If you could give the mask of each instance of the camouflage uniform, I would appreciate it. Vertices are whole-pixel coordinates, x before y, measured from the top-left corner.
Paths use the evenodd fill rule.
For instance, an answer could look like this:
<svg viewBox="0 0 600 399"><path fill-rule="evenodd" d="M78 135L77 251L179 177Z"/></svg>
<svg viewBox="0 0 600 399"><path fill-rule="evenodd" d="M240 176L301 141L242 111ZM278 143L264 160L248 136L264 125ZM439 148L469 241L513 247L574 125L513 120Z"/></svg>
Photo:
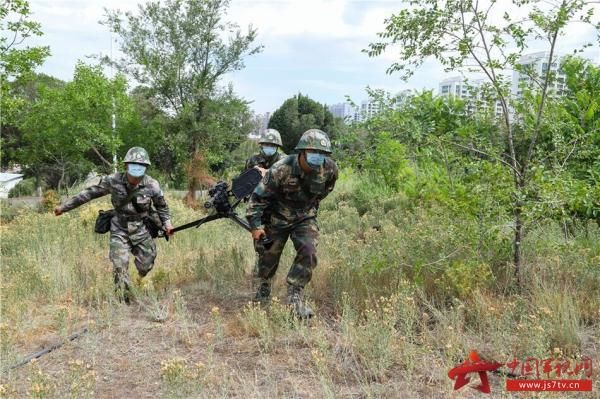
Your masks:
<svg viewBox="0 0 600 399"><path fill-rule="evenodd" d="M144 175L140 182L134 188L127 180L126 173L116 173L105 177L96 185L89 187L70 199L60 206L61 212L67 212L95 198L110 194L112 204L116 209L126 200L129 193L133 190L137 190L129 202L121 208L111 221L110 234L110 251L109 256L113 264L113 270L117 288L127 289L131 286L128 271L129 255L130 251L134 256L136 267L140 276L145 276L152 268L157 255L155 242L151 237L142 221L143 217L148 215L152 202L165 229L172 227L169 210L158 182L148 175Z"/></svg>
<svg viewBox="0 0 600 399"><path fill-rule="evenodd" d="M271 157L267 157L261 153L254 155L247 160L245 164L245 170L251 169L256 166L266 169L270 169L275 163L282 159L286 157L286 154L282 153L278 151Z"/></svg>
<svg viewBox="0 0 600 399"><path fill-rule="evenodd" d="M267 280L271 279L276 272L285 243L291 238L297 253L287 277L288 284L303 288L311 279L313 270L317 264L316 250L318 234L316 219L319 202L333 190L337 176L337 167L334 161L327 157L323 166L313 173L307 174L300 167L298 155L289 155L271 167L252 195L247 210L247 219L252 229L264 228L267 236L274 241L270 249L256 248L259 255L256 271L257 277ZM271 213L270 222L263 226L262 216L265 211Z"/></svg>
<svg viewBox="0 0 600 399"><path fill-rule="evenodd" d="M253 156L246 161L245 170L258 166L264 169L268 169L281 159L285 158L286 154L278 151L270 157L261 152ZM267 145L277 147L281 149L283 145L280 134L276 129L267 129L258 142L261 145Z"/></svg>

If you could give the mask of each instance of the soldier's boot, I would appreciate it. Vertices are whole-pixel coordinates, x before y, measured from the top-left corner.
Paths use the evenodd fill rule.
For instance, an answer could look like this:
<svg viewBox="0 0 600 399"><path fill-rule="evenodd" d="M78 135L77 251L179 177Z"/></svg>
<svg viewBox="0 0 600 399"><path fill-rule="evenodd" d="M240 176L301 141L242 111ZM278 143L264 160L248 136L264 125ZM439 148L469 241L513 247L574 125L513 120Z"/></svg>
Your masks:
<svg viewBox="0 0 600 399"><path fill-rule="evenodd" d="M263 304L267 302L270 296L271 292L271 281L267 279L262 279L262 278L258 280L258 287L255 296L254 301Z"/></svg>
<svg viewBox="0 0 600 399"><path fill-rule="evenodd" d="M123 302L130 306L133 296L129 283L121 278L117 273L114 277L115 287L115 291L117 295L119 302Z"/></svg>
<svg viewBox="0 0 600 399"><path fill-rule="evenodd" d="M287 294L288 304L292 306L292 311L297 318L304 319L308 319L314 316L313 310L305 303L304 298L304 291L303 287L301 287L289 284Z"/></svg>

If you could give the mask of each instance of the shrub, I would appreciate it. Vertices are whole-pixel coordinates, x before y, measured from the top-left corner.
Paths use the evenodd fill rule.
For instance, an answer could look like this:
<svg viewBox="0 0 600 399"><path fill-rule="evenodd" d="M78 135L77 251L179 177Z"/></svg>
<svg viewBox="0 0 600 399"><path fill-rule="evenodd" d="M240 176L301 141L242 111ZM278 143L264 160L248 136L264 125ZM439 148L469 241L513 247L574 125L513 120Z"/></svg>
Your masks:
<svg viewBox="0 0 600 399"><path fill-rule="evenodd" d="M35 178L29 178L23 180L10 190L8 194L8 198L14 198L24 196L31 196L35 195L36 187L36 183Z"/></svg>

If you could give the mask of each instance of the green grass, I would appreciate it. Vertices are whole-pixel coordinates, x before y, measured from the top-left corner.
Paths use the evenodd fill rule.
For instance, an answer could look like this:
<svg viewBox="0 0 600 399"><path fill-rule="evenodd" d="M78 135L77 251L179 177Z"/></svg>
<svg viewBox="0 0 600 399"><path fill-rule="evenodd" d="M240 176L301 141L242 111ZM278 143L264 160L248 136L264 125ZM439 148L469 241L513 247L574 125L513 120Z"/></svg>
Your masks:
<svg viewBox="0 0 600 399"><path fill-rule="evenodd" d="M142 392L156 392L163 397L346 397L393 397L401 391L416 397L450 397L452 381L445 374L472 349L501 362L530 356L544 358L558 353L570 358L595 357L600 343L600 231L591 225L587 233L568 239L549 221L530 230L526 243L525 286L517 293L504 276L510 275L509 255L510 229L497 228L506 221L496 220L483 230L476 220L457 217L441 206L409 207L404 196L381 189L365 194L360 175L345 172L335 191L320 207L319 264L306 293L320 315L308 324L293 319L281 299L264 308L247 304L253 294L250 279L255 260L250 235L226 219L176 234L171 242L158 241L159 255L153 272L136 286L137 304L129 308L115 301L108 251L108 235L93 234L93 223L98 210L107 207L107 201L97 201L60 217L22 210L0 227L2 263L0 305L1 368L14 363L19 358L86 325L92 326L88 337L51 355L65 357L63 363L40 359L47 369L32 365L5 374L0 386L0 397L93 397L104 389L119 389L113 378L122 384L144 370L145 378L136 385ZM294 256L291 246L285 249L273 294L284 299L285 275ZM201 216L173 198L170 202L176 226ZM496 392L502 391L503 379L492 380ZM357 195L366 198L357 208ZM127 362L132 355L144 360Z"/></svg>

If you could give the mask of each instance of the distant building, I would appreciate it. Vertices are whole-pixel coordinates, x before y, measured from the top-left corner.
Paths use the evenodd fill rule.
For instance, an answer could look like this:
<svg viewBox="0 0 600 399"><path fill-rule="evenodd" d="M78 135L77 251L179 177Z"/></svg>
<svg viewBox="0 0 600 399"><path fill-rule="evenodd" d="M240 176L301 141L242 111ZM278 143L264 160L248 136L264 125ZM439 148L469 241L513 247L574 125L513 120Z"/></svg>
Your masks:
<svg viewBox="0 0 600 399"><path fill-rule="evenodd" d="M549 52L537 52L525 55L519 59L518 63L521 67L526 68L526 71L514 71L512 79L512 95L518 98L522 97L522 89L524 85L531 88L539 87L548 69L555 74L548 88L551 95L563 95L565 90L565 74L560 68L560 64L564 56L554 54L552 65L548 64Z"/></svg>
<svg viewBox="0 0 600 399"><path fill-rule="evenodd" d="M461 76L454 76L446 79L439 83L438 95L445 97L452 97L461 99L465 101L468 113L472 113L478 110L488 109L489 105L489 100L485 98L484 91L485 79L473 79L469 80ZM495 101L494 108L495 115L498 116L502 114L502 109L500 101Z"/></svg>
<svg viewBox="0 0 600 399"><path fill-rule="evenodd" d="M363 120L367 120L371 118L381 111L381 106L380 102L374 101L371 99L361 101L360 113Z"/></svg>
<svg viewBox="0 0 600 399"><path fill-rule="evenodd" d="M389 107L396 109L400 108L408 99L413 94L411 89L407 89L399 92L394 95L385 98L380 101L371 98L361 101L360 106L354 107L347 103L340 103L329 106L330 112L335 116L343 118L346 123L365 121L373 117L383 110L384 108Z"/></svg>
<svg viewBox="0 0 600 399"><path fill-rule="evenodd" d="M357 112L355 108L351 104L347 103L339 103L328 106L329 111L336 117L343 119L347 124L353 121Z"/></svg>
<svg viewBox="0 0 600 399"><path fill-rule="evenodd" d="M399 92L394 96L395 104L394 103L394 108L398 109L399 108L405 103L407 102L409 98L413 96L413 93L411 89L407 89Z"/></svg>
<svg viewBox="0 0 600 399"><path fill-rule="evenodd" d="M549 95L563 95L566 89L564 72L560 68L560 64L565 56L555 55L551 66L548 62L549 52L538 52L524 55L517 61L520 66L519 70L514 70L512 74L511 85L511 96L518 99L522 97L524 86L533 89L539 88L546 73L550 69L554 74L548 88ZM484 79L475 79L467 80L463 77L458 76L445 79L439 84L438 94L441 96L452 96L463 99L467 102L467 108L469 112L488 107L488 102L484 100L482 93L482 87L488 81ZM495 101L495 115L502 115L503 110L500 101Z"/></svg>

